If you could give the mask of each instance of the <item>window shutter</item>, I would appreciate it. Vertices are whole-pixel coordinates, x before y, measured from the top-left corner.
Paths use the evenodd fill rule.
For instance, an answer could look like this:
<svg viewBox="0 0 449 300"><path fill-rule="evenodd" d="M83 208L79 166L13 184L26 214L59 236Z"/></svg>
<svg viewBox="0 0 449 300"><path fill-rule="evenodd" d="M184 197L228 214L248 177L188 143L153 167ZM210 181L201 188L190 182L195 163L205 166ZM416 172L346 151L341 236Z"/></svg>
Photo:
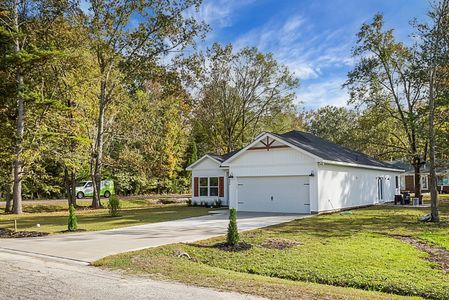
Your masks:
<svg viewBox="0 0 449 300"><path fill-rule="evenodd" d="M224 177L219 177L219 197L224 197Z"/></svg>
<svg viewBox="0 0 449 300"><path fill-rule="evenodd" d="M198 197L199 193L199 186L198 177L194 177L194 197Z"/></svg>

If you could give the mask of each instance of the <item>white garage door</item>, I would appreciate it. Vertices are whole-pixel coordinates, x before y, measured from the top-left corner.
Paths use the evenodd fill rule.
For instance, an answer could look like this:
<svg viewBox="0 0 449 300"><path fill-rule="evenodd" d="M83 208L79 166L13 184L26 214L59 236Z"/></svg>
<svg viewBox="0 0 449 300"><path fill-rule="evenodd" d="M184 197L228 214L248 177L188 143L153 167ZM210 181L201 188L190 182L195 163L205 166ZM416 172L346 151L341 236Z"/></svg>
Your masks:
<svg viewBox="0 0 449 300"><path fill-rule="evenodd" d="M284 177L238 177L238 210L242 211L265 212L300 213L310 213L309 186L309 176L286 176Z"/></svg>

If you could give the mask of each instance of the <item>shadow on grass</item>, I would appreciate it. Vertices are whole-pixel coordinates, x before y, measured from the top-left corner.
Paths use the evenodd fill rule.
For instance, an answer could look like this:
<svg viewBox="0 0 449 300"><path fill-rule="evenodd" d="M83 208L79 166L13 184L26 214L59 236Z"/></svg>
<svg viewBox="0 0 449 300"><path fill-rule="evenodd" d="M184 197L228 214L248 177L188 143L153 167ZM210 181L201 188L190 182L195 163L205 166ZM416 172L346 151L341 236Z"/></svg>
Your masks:
<svg viewBox="0 0 449 300"><path fill-rule="evenodd" d="M77 211L77 219L79 225L88 230L99 230L123 227L147 223L152 223L179 219L207 214L208 209L204 208L197 208L179 205L179 206L126 209L121 210L120 216L115 217L111 217L106 209L100 210ZM34 230L38 223L41 227L48 226L56 227L52 232L61 232L57 227L67 225L68 214L63 214L58 211L58 215L53 215L45 213L32 215L23 215L17 217L18 227L21 229ZM10 215L4 215L11 219L1 222L7 224L5 227L11 227L14 216Z"/></svg>

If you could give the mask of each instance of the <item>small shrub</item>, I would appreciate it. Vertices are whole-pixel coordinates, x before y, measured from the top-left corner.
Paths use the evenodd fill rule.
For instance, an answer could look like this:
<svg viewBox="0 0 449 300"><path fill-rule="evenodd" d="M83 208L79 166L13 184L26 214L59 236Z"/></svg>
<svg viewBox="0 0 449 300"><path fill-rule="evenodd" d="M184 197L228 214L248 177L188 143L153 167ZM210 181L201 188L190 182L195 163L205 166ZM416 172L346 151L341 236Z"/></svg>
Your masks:
<svg viewBox="0 0 449 300"><path fill-rule="evenodd" d="M110 216L115 217L119 215L119 211L121 207L121 205L120 201L116 195L111 195L111 196L108 201L108 208Z"/></svg>
<svg viewBox="0 0 449 300"><path fill-rule="evenodd" d="M190 197L187 201L187 205L190 206L192 206L193 205L192 200Z"/></svg>
<svg viewBox="0 0 449 300"><path fill-rule="evenodd" d="M69 208L68 228L68 231L76 231L77 229L77 220L74 206L71 204Z"/></svg>
<svg viewBox="0 0 449 300"><path fill-rule="evenodd" d="M229 222L227 234L227 243L230 245L236 245L239 241L239 235L237 226L236 213L236 209L232 207L229 211Z"/></svg>

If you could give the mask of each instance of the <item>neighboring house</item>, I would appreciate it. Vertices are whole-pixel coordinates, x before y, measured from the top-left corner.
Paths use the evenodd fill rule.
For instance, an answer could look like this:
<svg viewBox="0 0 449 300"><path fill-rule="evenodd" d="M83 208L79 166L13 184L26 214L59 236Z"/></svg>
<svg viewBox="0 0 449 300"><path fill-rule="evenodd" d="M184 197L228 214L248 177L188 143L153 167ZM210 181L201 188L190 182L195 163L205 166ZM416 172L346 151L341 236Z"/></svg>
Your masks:
<svg viewBox="0 0 449 300"><path fill-rule="evenodd" d="M401 174L401 192L413 192L415 188L415 176L414 167L409 163L401 161L392 162L392 166L393 165L404 170L405 172ZM449 193L449 161L437 161L436 165L437 185L437 190L441 193ZM424 164L420 169L421 192L429 192L429 164Z"/></svg>
<svg viewBox="0 0 449 300"><path fill-rule="evenodd" d="M186 169L192 171L192 201L198 203L209 203L220 200L223 205L228 205L240 211L295 213L303 213L307 214L375 204L393 200L395 194L399 192L399 177L402 170L389 164L307 133L298 131L291 131L283 134L262 133L251 143L240 150L223 155L206 154Z"/></svg>

